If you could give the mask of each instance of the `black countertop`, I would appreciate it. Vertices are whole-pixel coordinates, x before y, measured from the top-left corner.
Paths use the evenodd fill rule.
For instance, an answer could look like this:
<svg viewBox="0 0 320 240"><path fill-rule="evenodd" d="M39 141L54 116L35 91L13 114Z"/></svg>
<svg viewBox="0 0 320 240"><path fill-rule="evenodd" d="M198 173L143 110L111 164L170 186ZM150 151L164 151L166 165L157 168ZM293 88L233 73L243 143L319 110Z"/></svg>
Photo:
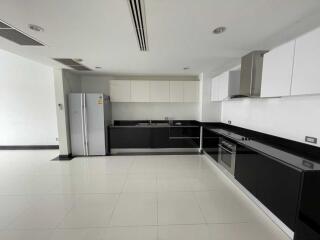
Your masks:
<svg viewBox="0 0 320 240"><path fill-rule="evenodd" d="M170 121L160 120L150 120L152 121L146 120L115 120L113 124L108 127L115 128L162 128L166 128L171 127L169 128L175 127L173 128L186 127L196 127L200 127L200 123L198 121L192 120L175 120L168 122Z"/></svg>
<svg viewBox="0 0 320 240"><path fill-rule="evenodd" d="M303 156L297 155L288 150L281 149L273 146L267 143L265 143L261 140L252 139L246 135L238 134L230 130L225 129L221 128L207 127L207 129L226 137L231 139L235 141L239 144L243 146L251 149L265 155L275 158L277 160L303 171L320 171L320 164L314 161Z"/></svg>

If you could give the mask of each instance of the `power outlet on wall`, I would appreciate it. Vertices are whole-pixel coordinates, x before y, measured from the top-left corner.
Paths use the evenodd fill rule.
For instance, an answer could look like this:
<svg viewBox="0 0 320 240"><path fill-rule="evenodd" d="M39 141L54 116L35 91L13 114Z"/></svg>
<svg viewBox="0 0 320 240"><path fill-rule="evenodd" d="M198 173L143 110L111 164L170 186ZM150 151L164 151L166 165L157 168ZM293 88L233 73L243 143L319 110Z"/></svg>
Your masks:
<svg viewBox="0 0 320 240"><path fill-rule="evenodd" d="M228 124L232 124L232 121L230 120L228 120Z"/></svg>
<svg viewBox="0 0 320 240"><path fill-rule="evenodd" d="M305 136L305 142L316 144L317 144L317 138L308 136Z"/></svg>
<svg viewBox="0 0 320 240"><path fill-rule="evenodd" d="M59 140L57 136L56 139L57 142Z"/></svg>

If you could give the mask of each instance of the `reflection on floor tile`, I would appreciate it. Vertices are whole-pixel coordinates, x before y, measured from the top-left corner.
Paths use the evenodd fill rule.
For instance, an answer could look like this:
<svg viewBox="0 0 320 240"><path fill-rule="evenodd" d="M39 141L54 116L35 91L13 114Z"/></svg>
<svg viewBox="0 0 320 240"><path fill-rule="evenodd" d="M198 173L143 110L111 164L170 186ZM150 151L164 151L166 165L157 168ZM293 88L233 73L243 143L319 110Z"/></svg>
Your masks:
<svg viewBox="0 0 320 240"><path fill-rule="evenodd" d="M152 225L157 225L157 198L155 193L123 193L120 197L118 202L115 208L110 224L112 226L130 226L135 225L133 226Z"/></svg>
<svg viewBox="0 0 320 240"><path fill-rule="evenodd" d="M232 185L215 168L211 168L205 156L197 155L165 155L82 157L75 158L71 161L49 161L59 153L55 150L42 150L40 151L0 151L0 239L11 240L59 240L125 240L130 239L145 240L174 240L178 239L215 240L245 239L250 240L288 240L287 236Z"/></svg>

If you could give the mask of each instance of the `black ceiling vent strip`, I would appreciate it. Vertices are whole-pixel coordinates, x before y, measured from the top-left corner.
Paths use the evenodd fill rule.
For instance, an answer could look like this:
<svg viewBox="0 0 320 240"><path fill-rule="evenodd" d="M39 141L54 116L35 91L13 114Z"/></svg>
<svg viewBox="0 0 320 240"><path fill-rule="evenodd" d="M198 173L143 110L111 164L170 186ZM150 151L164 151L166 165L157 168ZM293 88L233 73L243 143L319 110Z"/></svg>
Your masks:
<svg viewBox="0 0 320 240"><path fill-rule="evenodd" d="M68 58L54 58L54 60L59 62L63 64L68 66L77 65L81 65L80 63L72 59Z"/></svg>
<svg viewBox="0 0 320 240"><path fill-rule="evenodd" d="M54 58L52 59L71 68L79 71L92 71L91 69L81 64L73 59L69 58Z"/></svg>
<svg viewBox="0 0 320 240"><path fill-rule="evenodd" d="M0 36L6 39L16 43L20 45L27 46L43 46L45 45L36 40L30 37L5 23L1 21L0 22Z"/></svg>
<svg viewBox="0 0 320 240"><path fill-rule="evenodd" d="M130 11L133 22L135 29L139 46L141 51L147 51L148 49L147 35L146 26L145 8L144 1L142 0L128 0L129 2Z"/></svg>
<svg viewBox="0 0 320 240"><path fill-rule="evenodd" d="M73 66L69 66L72 68L79 71L90 71L92 70L87 67L83 65L75 65Z"/></svg>

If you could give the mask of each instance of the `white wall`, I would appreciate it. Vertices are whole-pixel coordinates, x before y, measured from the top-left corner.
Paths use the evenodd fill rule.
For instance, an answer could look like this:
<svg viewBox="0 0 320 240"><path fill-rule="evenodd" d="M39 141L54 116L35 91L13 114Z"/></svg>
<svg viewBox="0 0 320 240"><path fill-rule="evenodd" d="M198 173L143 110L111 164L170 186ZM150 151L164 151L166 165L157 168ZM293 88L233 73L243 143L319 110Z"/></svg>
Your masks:
<svg viewBox="0 0 320 240"><path fill-rule="evenodd" d="M40 64L2 50L0 50L0 141L0 145L57 145L56 137L58 137L55 105L53 69L44 65Z"/></svg>
<svg viewBox="0 0 320 240"><path fill-rule="evenodd" d="M221 102L212 102L211 99L211 83L212 85L211 77L204 73L203 73L199 75L200 83L200 105L199 107L200 121L205 122L220 122L221 120Z"/></svg>
<svg viewBox="0 0 320 240"><path fill-rule="evenodd" d="M55 88L57 120L58 129L59 137L59 147L60 155L67 155L71 153L71 149L69 129L69 121L68 98L68 94L71 92L82 92L81 85L81 80L79 75L67 70L55 69L54 72L54 80Z"/></svg>
<svg viewBox="0 0 320 240"><path fill-rule="evenodd" d="M268 99L246 99L226 101L222 103L222 121L227 123L228 119L232 121L232 125L238 126L289 139L301 142L304 142L305 136L312 136L318 138L318 146L320 146L320 96L300 96L298 97L272 98Z"/></svg>
<svg viewBox="0 0 320 240"><path fill-rule="evenodd" d="M197 103L112 103L112 116L113 120L164 120L165 117L168 117L181 120L198 120L199 104Z"/></svg>

